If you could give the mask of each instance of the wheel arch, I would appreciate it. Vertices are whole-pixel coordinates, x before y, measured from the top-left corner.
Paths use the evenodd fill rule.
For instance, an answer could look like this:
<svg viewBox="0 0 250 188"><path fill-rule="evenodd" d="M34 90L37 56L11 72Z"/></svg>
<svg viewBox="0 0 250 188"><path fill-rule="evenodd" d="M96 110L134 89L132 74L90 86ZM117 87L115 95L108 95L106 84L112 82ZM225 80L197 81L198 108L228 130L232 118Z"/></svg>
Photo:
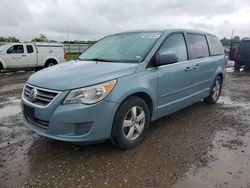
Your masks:
<svg viewBox="0 0 250 188"><path fill-rule="evenodd" d="M150 95L147 93L143 91L137 91L139 92L135 92L130 94L124 98L123 99L121 103L119 105L118 110L119 108L125 101L134 96L140 97L141 98L145 101L149 108L150 112L150 117L152 117L154 110L153 112L154 106L153 101Z"/></svg>
<svg viewBox="0 0 250 188"><path fill-rule="evenodd" d="M2 59L0 57L0 68L3 68L1 69L7 68L6 62Z"/></svg>
<svg viewBox="0 0 250 188"><path fill-rule="evenodd" d="M221 72L216 75L219 76L221 78L222 82L224 81L224 77L222 73Z"/></svg>
<svg viewBox="0 0 250 188"><path fill-rule="evenodd" d="M218 66L215 71L213 75L213 82L215 80L217 76L221 76L220 77L222 81L223 84L226 76L226 67ZM211 85L211 87L213 83L212 81Z"/></svg>

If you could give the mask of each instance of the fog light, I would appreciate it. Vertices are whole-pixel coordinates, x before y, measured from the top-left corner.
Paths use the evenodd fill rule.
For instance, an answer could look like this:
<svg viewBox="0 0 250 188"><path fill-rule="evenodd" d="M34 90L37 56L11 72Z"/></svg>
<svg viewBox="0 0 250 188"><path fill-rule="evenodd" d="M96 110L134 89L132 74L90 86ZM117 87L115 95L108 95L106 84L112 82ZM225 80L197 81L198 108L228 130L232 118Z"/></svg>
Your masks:
<svg viewBox="0 0 250 188"><path fill-rule="evenodd" d="M89 132L92 127L93 123L94 122L87 122L85 123L75 123L75 134L81 135L86 134Z"/></svg>

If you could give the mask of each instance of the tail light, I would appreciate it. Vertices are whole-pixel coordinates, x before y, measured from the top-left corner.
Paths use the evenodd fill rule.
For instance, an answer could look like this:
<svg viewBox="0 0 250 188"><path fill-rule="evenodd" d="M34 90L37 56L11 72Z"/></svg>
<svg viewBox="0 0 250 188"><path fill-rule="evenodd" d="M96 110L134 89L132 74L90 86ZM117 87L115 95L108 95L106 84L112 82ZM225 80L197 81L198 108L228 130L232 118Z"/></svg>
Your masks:
<svg viewBox="0 0 250 188"><path fill-rule="evenodd" d="M226 68L229 63L229 58L230 57L226 56L225 65Z"/></svg>
<svg viewBox="0 0 250 188"><path fill-rule="evenodd" d="M235 48L234 55L234 57L237 57L239 53L239 48Z"/></svg>
<svg viewBox="0 0 250 188"><path fill-rule="evenodd" d="M68 54L64 53L64 59L67 60L67 55Z"/></svg>

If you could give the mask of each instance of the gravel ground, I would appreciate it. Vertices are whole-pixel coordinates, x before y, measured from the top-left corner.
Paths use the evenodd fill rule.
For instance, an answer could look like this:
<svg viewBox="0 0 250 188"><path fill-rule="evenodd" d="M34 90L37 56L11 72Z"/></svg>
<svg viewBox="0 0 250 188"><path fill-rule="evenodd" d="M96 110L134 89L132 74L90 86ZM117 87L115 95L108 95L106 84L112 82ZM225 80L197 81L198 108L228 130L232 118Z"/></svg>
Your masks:
<svg viewBox="0 0 250 188"><path fill-rule="evenodd" d="M24 126L20 111L20 95L25 82L32 72L19 72L7 74L0 74L0 187L176 187L180 188L191 187L250 187L249 175L250 171L250 117L250 73L244 72L234 73L230 68L220 101L216 105L210 106L201 102L171 115L156 121L151 124L146 140L140 146L128 151L119 150L108 142L87 146L82 146L51 140L38 135Z"/></svg>

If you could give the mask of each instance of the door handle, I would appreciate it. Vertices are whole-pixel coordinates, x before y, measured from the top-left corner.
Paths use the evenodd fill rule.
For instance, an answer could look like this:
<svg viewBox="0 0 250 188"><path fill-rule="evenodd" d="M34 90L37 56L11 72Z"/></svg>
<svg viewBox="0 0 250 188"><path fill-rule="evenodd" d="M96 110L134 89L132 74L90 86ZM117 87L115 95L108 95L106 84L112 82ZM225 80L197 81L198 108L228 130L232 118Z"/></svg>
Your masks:
<svg viewBox="0 0 250 188"><path fill-rule="evenodd" d="M200 66L198 63L197 65L195 65L193 69L195 70L201 67Z"/></svg>
<svg viewBox="0 0 250 188"><path fill-rule="evenodd" d="M26 57L26 55L22 55L22 57Z"/></svg>
<svg viewBox="0 0 250 188"><path fill-rule="evenodd" d="M192 71L192 68L190 67L186 67L185 70L186 72L191 71Z"/></svg>

